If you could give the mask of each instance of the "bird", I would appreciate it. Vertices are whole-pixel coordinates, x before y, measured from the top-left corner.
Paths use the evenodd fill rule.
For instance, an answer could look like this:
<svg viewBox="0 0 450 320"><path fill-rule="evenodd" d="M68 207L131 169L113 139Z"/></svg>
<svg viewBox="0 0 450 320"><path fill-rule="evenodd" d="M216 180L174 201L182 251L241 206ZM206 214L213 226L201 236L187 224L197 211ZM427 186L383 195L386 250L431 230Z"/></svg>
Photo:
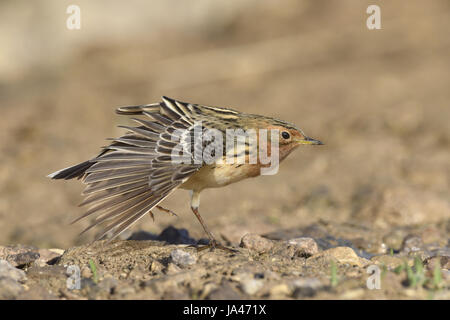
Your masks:
<svg viewBox="0 0 450 320"><path fill-rule="evenodd" d="M172 211L161 206L161 202L178 189L185 189L190 191L190 208L200 223L209 240L208 244L197 249L208 248L230 250L218 242L199 213L200 193L206 188L217 188L268 172L278 171L278 164L300 145L323 145L321 141L306 136L301 129L288 122L267 116L245 113L229 108L189 103L163 96L160 102L150 104L118 107L115 112L120 115L131 116L136 126L118 125L127 132L118 138L109 138L110 144L102 148L98 155L86 161L60 170L48 175L52 179L79 179L87 186L81 194L85 197L80 205L89 207L84 214L72 221L72 223L95 214L95 219L81 234L96 226L105 225L95 240L102 239L109 235L108 242L114 239L144 216L149 215L154 218L152 210L157 209L175 215Z"/></svg>

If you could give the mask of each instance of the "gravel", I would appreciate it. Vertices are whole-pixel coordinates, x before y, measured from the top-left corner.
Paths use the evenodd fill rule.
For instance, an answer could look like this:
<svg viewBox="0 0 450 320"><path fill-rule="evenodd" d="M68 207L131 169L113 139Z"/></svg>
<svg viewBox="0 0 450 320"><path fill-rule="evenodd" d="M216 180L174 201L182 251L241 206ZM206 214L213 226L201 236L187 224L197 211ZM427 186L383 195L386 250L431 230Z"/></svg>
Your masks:
<svg viewBox="0 0 450 320"><path fill-rule="evenodd" d="M193 255L188 252L184 251L180 249L177 249L172 251L170 255L173 262L177 265L183 267L193 265L195 264L197 260L196 256Z"/></svg>

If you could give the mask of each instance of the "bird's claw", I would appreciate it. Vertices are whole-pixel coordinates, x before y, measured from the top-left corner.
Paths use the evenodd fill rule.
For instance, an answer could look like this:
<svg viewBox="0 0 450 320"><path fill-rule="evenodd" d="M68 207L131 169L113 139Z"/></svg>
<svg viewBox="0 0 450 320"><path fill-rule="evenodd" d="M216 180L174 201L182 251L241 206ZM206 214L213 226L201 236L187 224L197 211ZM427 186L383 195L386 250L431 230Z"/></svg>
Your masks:
<svg viewBox="0 0 450 320"><path fill-rule="evenodd" d="M161 211L165 212L172 215L173 216L174 216L178 217L178 215L172 211L163 207L158 205L158 206L155 207Z"/></svg>
<svg viewBox="0 0 450 320"><path fill-rule="evenodd" d="M220 243L215 240L210 240L209 244L201 246L193 245L189 246L191 247L195 247L197 250L197 252L200 252L205 250L208 249L211 251L218 249L225 251L229 253L236 253L237 251L233 249L226 247L220 244Z"/></svg>

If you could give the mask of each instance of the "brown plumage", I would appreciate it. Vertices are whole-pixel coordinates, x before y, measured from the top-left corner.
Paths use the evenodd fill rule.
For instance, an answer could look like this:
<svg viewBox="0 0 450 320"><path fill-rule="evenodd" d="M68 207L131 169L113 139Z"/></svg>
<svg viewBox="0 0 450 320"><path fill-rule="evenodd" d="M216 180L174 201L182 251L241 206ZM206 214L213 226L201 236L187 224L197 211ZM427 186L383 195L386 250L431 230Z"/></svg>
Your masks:
<svg viewBox="0 0 450 320"><path fill-rule="evenodd" d="M153 216L151 211L154 207L169 212L158 204L178 188L191 190L191 207L209 237L211 246L220 247L198 213L200 193L203 189L224 186L246 178L260 175L262 169L270 167L271 163L264 162L260 156L263 151L269 156L276 155L280 163L294 149L301 144L323 144L319 141L306 137L300 129L284 121L268 117L243 113L231 109L206 106L181 102L163 96L162 102L148 105L121 107L116 112L123 115L142 116L132 119L138 123L137 127L120 126L128 131L125 135L115 139L94 158L74 166L60 170L48 176L53 179L81 179L87 186L83 193L85 198L81 205L88 206L87 212L75 221L93 214L98 214L93 223L84 232L99 224L106 224L98 239L103 238L107 233L112 232L112 240L146 214ZM261 143L262 129L277 130L279 145L275 148L273 137L268 132L266 145ZM234 143L241 132L246 132L255 132L256 144L252 144L248 135L244 143ZM209 162L205 157L205 150L212 150ZM228 129L238 130L236 136L230 136ZM250 163L253 152L257 153L256 162ZM226 154L236 161L228 164ZM212 138L207 135L211 133L220 133ZM233 141L230 145L226 144L227 138Z"/></svg>

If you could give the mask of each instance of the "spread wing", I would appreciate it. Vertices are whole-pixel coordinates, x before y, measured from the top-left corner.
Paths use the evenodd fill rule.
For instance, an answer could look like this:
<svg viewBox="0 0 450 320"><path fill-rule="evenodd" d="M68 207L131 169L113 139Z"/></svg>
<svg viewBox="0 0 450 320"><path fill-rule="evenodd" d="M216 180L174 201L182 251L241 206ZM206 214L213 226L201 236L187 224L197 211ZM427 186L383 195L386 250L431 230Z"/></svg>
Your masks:
<svg viewBox="0 0 450 320"><path fill-rule="evenodd" d="M121 126L129 131L123 136L115 139L95 158L72 167L61 170L49 176L55 179L69 179L77 177L83 181L87 186L83 192L86 197L80 205L89 207L87 212L73 222L94 214L98 214L93 223L82 232L83 233L97 225L106 225L96 240L103 238L107 233L112 232L112 240L142 217L148 213L200 168L202 164L193 161L195 155L189 143L195 139L194 135L195 123L191 116L192 106L178 101L163 97L163 102L149 105L124 107L118 108L117 113L128 115L141 115L145 118L132 118L140 125L136 127Z"/></svg>

